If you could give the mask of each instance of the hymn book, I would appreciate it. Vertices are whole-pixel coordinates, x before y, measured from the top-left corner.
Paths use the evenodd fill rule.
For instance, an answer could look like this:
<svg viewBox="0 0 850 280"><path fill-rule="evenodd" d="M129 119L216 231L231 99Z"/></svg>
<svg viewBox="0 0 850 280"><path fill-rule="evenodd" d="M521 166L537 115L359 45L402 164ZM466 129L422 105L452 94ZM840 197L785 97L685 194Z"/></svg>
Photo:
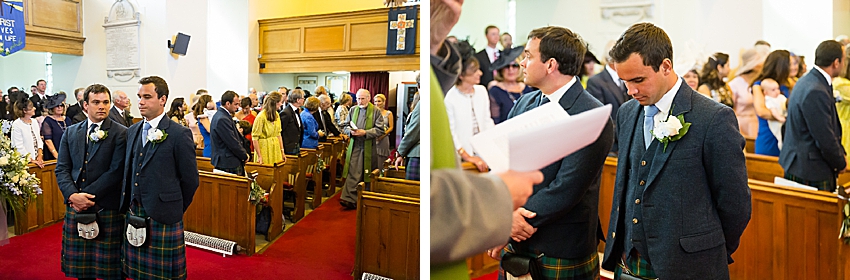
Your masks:
<svg viewBox="0 0 850 280"><path fill-rule="evenodd" d="M610 118L611 106L607 105L571 116L556 102L551 102L498 124L493 128L473 136L472 143L474 150L488 165L495 174L509 170L520 171L533 171L538 170L594 142L599 136Z"/></svg>

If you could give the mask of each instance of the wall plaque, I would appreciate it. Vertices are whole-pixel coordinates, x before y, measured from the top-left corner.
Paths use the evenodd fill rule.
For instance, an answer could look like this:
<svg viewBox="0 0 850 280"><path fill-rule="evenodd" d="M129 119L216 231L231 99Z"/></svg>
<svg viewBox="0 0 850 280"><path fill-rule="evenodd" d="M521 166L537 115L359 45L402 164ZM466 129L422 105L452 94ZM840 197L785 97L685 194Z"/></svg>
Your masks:
<svg viewBox="0 0 850 280"><path fill-rule="evenodd" d="M139 14L133 5L129 1L121 0L116 0L110 9L109 16L105 18L105 24L102 26L105 28L106 48L106 63L107 77L123 82L129 81L135 77L140 77L140 41L139 32L141 23Z"/></svg>

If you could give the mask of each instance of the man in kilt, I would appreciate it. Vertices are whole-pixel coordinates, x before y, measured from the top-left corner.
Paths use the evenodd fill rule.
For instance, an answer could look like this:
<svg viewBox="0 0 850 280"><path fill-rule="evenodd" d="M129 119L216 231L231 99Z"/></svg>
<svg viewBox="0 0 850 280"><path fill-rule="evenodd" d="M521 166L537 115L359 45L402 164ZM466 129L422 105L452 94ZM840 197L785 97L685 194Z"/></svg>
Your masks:
<svg viewBox="0 0 850 280"><path fill-rule="evenodd" d="M128 238L124 238L124 271L131 279L183 279L187 277L186 267L184 233L182 220L183 214L191 203L198 184L198 172L193 139L191 131L166 117L164 109L169 92L165 79L155 76L142 78L139 82L139 107L143 120L128 128L125 167L125 186L122 195L122 209L128 209L127 216L128 221L135 216L145 219L146 240L137 247L131 244Z"/></svg>
<svg viewBox="0 0 850 280"><path fill-rule="evenodd" d="M597 251L597 244L602 235L598 214L599 188L602 169L608 152L613 144L613 122L609 119L597 140L591 144L541 169L544 176L543 182L534 186L534 191L523 207L514 210L510 245L495 248L489 252L491 257L499 259L501 254L512 254L534 259L541 256L536 262L541 269L541 279L599 279L599 261ZM583 89L578 77L587 45L578 35L566 28L550 26L536 29L529 34L522 66L525 72L525 83L540 89L524 95L517 102L507 117L512 118L550 102L556 103L570 115L578 114L604 105ZM539 150L544 153L548 147L543 146ZM508 267L503 259L501 267ZM556 135L541 135L551 137Z"/></svg>
<svg viewBox="0 0 850 280"><path fill-rule="evenodd" d="M84 110L88 116L87 120L68 127L60 143L55 173L59 188L63 194L67 207L63 228L61 267L66 276L83 279L123 279L121 265L121 248L125 216L119 209L125 158L127 128L108 119L111 98L109 88L99 84L90 85L84 92L82 103ZM78 234L78 214L96 213L99 232L94 239L86 239Z"/></svg>

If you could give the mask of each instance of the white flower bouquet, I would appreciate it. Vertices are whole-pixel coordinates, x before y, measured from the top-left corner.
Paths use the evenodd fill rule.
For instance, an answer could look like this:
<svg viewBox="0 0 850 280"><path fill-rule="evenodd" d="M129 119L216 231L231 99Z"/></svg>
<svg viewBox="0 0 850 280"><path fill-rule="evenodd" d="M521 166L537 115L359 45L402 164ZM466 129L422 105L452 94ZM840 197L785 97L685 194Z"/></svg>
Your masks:
<svg viewBox="0 0 850 280"><path fill-rule="evenodd" d="M17 150L13 148L10 139L5 136L0 136L0 199L6 200L11 207L16 211L21 211L26 208L29 202L35 201L36 197L42 194L42 189L39 187L40 181L35 175L29 173L28 163L29 155L21 155Z"/></svg>

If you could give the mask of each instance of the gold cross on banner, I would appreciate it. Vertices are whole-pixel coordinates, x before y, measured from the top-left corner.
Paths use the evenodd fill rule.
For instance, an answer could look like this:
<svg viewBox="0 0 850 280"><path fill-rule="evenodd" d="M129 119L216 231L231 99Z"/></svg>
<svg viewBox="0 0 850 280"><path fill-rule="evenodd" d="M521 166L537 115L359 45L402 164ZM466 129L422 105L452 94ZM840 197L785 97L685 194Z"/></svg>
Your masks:
<svg viewBox="0 0 850 280"><path fill-rule="evenodd" d="M402 13L398 14L397 21L390 21L390 30L397 30L397 35L396 50L405 50L405 41L406 29L414 27L414 20L406 20L406 14Z"/></svg>

